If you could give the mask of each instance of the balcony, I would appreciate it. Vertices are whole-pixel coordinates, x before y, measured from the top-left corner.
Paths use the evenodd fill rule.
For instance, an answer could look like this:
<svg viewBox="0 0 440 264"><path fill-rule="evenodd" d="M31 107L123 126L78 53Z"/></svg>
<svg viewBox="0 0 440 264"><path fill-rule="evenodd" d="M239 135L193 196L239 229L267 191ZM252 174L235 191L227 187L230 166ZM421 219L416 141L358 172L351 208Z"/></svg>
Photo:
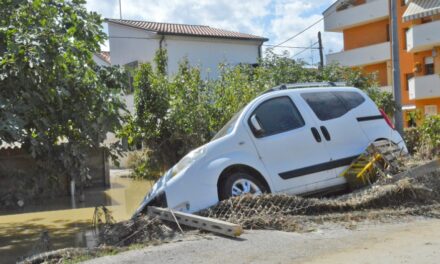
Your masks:
<svg viewBox="0 0 440 264"><path fill-rule="evenodd" d="M390 48L390 42L385 42L364 47L341 52L337 53L329 54L326 56L328 64L337 63L343 66L353 67L358 66L363 66L368 65L375 64L387 61L391 59Z"/></svg>
<svg viewBox="0 0 440 264"><path fill-rule="evenodd" d="M409 87L409 99L411 100L428 99L438 97L440 97L440 77L437 73L432 75L430 75L415 77L410 79L408 83Z"/></svg>
<svg viewBox="0 0 440 264"><path fill-rule="evenodd" d="M440 46L440 34L437 32L440 32L440 20L436 21L423 24L414 26L406 32L407 52L415 52L432 49L435 46Z"/></svg>
<svg viewBox="0 0 440 264"><path fill-rule="evenodd" d="M340 11L336 11L336 7L335 5L326 10L323 14L325 18L324 21L324 31L340 32L345 29L377 21L388 18L389 12L388 0L367 0L367 2L363 4L355 6L351 6L346 9Z"/></svg>

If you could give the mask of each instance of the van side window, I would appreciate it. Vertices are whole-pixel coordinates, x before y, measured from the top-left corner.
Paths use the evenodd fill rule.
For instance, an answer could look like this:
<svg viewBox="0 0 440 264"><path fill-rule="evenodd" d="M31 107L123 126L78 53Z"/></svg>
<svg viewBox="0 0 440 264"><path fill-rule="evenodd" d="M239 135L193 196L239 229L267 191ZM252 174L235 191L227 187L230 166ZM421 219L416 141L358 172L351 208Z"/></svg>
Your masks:
<svg viewBox="0 0 440 264"><path fill-rule="evenodd" d="M312 109L318 118L322 121L330 120L331 119L337 118L347 113L348 111L343 101L331 92L316 92L312 93L306 93L300 94L303 98Z"/></svg>
<svg viewBox="0 0 440 264"><path fill-rule="evenodd" d="M334 92L334 94L335 94L343 100L345 104L348 109L349 110L353 109L362 104L365 100L365 99L362 95L357 92Z"/></svg>
<svg viewBox="0 0 440 264"><path fill-rule="evenodd" d="M279 97L268 100L262 103L256 108L251 116L255 116L263 131L259 133L256 132L250 122L248 122L254 134L257 138L265 137L295 129L306 125L302 117L297 108L289 97L283 96L284 97Z"/></svg>

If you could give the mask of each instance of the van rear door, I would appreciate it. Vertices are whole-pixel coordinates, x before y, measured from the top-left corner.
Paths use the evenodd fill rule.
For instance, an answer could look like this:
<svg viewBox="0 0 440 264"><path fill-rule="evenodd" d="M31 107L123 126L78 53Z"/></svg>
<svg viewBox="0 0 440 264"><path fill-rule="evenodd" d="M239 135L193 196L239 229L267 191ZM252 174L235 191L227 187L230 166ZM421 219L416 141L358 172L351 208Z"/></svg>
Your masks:
<svg viewBox="0 0 440 264"><path fill-rule="evenodd" d="M365 150L369 143L369 140L357 121L352 110L361 105L367 100L359 93L355 91L320 91L318 92L305 92L300 95L314 114L315 120L319 127L320 132L327 144L331 159L334 165L334 177L337 178L344 169L360 154Z"/></svg>

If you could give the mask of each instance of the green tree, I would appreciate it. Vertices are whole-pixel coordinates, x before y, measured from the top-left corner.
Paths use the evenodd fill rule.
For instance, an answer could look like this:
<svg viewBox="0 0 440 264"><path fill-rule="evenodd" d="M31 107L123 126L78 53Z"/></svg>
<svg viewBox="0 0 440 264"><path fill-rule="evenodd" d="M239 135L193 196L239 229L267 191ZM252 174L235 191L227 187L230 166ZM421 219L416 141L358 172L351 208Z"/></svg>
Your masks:
<svg viewBox="0 0 440 264"><path fill-rule="evenodd" d="M105 39L100 16L85 9L85 0L37 0L33 1L17 0L2 0L0 7L0 142L19 142L23 144L23 148L48 169L54 168L81 182L87 177L88 169L85 165L85 153L92 148L101 147L108 132L114 132L121 127L124 104L120 99L121 87L125 86L125 74L120 68L99 68L93 61L93 53L100 51L100 45Z"/></svg>
<svg viewBox="0 0 440 264"><path fill-rule="evenodd" d="M332 82L343 81L366 91L381 107L392 105L392 97L378 90L375 75L364 75L360 70L343 67L336 65L330 65L321 70L306 67L305 62L292 60L283 55L277 55L269 51L257 67L246 65L231 66L226 64L219 65L220 76L216 79L205 81L201 79L200 70L196 67L191 67L186 59L182 60L176 73L168 77L166 75L167 55L165 50L158 50L154 59L155 65L154 69L150 64L142 65L137 71L135 79L135 101L136 115L133 122L127 125L127 132L142 141L147 148L148 158L143 157L139 163L136 172L138 176L146 175L153 178L173 165L180 158L190 150L205 143L237 112L254 98L268 89L284 83L311 82L327 81Z"/></svg>

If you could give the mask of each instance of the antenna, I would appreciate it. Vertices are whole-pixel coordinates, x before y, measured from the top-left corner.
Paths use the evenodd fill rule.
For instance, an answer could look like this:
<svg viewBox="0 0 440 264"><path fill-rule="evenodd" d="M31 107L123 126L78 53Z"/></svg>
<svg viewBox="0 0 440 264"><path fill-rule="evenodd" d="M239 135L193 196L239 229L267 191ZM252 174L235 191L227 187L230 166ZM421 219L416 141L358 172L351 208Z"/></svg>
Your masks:
<svg viewBox="0 0 440 264"><path fill-rule="evenodd" d="M121 21L122 19L122 13L121 4L121 0L119 0L119 5L120 17Z"/></svg>

